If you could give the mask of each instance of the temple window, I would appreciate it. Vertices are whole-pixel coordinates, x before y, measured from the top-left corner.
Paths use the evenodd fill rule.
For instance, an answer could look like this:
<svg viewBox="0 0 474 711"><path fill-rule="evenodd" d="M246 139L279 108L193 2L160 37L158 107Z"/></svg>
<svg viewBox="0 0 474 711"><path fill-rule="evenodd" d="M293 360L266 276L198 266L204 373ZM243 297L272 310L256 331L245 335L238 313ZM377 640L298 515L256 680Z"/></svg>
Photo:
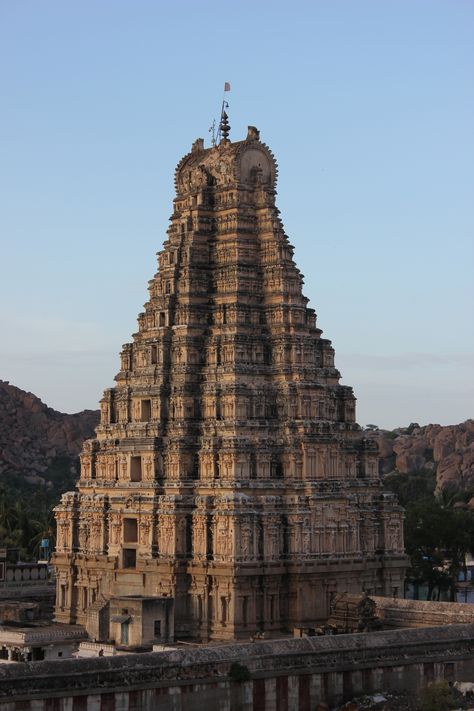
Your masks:
<svg viewBox="0 0 474 711"><path fill-rule="evenodd" d="M132 549L124 548L123 551L123 568L136 568L136 550Z"/></svg>
<svg viewBox="0 0 474 711"><path fill-rule="evenodd" d="M206 521L206 553L208 561L213 559L213 534L212 519L209 514Z"/></svg>
<svg viewBox="0 0 474 711"><path fill-rule="evenodd" d="M224 626L225 625L227 620L227 601L226 597L221 596L221 622Z"/></svg>
<svg viewBox="0 0 474 711"><path fill-rule="evenodd" d="M151 363L153 364L157 364L158 362L158 349L157 345L152 345L151 348Z"/></svg>
<svg viewBox="0 0 474 711"><path fill-rule="evenodd" d="M142 480L142 460L140 456L132 456L130 464L130 480L137 482Z"/></svg>
<svg viewBox="0 0 474 711"><path fill-rule="evenodd" d="M122 645L128 645L129 641L129 622L125 622L121 624L121 630L120 641Z"/></svg>
<svg viewBox="0 0 474 711"><path fill-rule="evenodd" d="M271 595L270 597L269 595L269 609L270 623L273 624L275 620L275 596Z"/></svg>
<svg viewBox="0 0 474 711"><path fill-rule="evenodd" d="M150 399L146 399L141 401L141 421L144 422L149 422L151 419L151 401Z"/></svg>
<svg viewBox="0 0 474 711"><path fill-rule="evenodd" d="M186 515L186 531L185 535L186 539L186 555L192 558L193 552L193 519L192 515Z"/></svg>
<svg viewBox="0 0 474 711"><path fill-rule="evenodd" d="M125 543L136 543L138 540L138 531L137 520L134 518L124 518L123 522L124 524L123 534Z"/></svg>
<svg viewBox="0 0 474 711"><path fill-rule="evenodd" d="M278 461L279 462L273 462L271 466L272 472L272 477L277 478L282 478L283 476L283 468L282 463Z"/></svg>
<svg viewBox="0 0 474 711"><path fill-rule="evenodd" d="M244 596L242 599L242 620L243 626L247 626L248 618L248 596Z"/></svg>
<svg viewBox="0 0 474 711"><path fill-rule="evenodd" d="M252 452L250 456L250 478L257 478L257 467L256 456L254 452Z"/></svg>

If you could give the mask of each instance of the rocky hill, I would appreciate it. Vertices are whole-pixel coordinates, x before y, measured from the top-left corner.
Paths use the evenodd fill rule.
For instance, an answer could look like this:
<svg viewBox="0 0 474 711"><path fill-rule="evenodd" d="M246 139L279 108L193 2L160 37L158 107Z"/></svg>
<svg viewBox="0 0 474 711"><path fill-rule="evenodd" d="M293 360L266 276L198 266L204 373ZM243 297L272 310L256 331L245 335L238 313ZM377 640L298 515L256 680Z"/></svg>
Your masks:
<svg viewBox="0 0 474 711"><path fill-rule="evenodd" d="M63 414L47 406L36 396L0 380L0 477L2 481L21 479L32 485L60 486L63 480L74 480L77 473L77 459L84 439L92 437L99 420L99 411L86 410L76 414Z"/></svg>
<svg viewBox="0 0 474 711"><path fill-rule="evenodd" d="M408 475L422 471L430 471L436 474L436 489L445 489L449 488L467 491L474 488L474 420L470 419L457 425L444 426L433 424L420 427L416 422L405 428L400 428L390 432L385 430L373 429L366 430L366 434L378 441L381 457L380 468L381 474L388 474L394 471Z"/></svg>

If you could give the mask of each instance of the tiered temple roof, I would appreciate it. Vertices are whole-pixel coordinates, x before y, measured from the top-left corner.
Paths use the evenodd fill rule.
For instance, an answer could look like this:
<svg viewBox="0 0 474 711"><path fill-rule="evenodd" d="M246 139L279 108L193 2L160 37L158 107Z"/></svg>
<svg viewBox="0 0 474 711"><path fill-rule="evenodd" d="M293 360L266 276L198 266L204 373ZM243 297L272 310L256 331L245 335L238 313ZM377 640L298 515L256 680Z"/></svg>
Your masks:
<svg viewBox="0 0 474 711"><path fill-rule="evenodd" d="M86 441L81 458L81 475L75 492L65 494L57 508L58 538L55 560L58 587L56 620L84 624L92 636L129 646L171 639L173 624L176 636L207 640L246 637L258 630L275 634L327 620L332 597L338 592L401 593L406 562L403 552L402 511L391 495L382 493L376 443L363 438L356 422L353 388L341 385L331 343L316 325L316 315L301 291L303 280L275 205L277 162L253 126L245 141L224 140L208 150L199 138L176 169L176 195L168 237L158 255L158 271L149 283L149 298L138 318L138 331L123 349L115 387L104 392L96 440ZM139 612L122 601L130 596L147 601Z"/></svg>

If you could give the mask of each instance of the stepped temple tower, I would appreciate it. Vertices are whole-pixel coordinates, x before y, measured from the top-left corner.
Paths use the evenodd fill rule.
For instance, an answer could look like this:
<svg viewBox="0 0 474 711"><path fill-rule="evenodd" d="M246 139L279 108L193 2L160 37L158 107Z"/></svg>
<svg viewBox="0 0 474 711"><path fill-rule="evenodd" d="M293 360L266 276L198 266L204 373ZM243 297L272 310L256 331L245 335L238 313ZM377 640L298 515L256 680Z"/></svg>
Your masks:
<svg viewBox="0 0 474 711"><path fill-rule="evenodd" d="M115 387L105 391L96 439L85 441L77 490L64 494L56 512L58 531L54 561L57 577L56 621L84 625L92 638L129 647L186 638L200 640L247 638L259 630L271 635L324 623L336 592L402 595L406 560L403 549L402 512L393 495L382 492L376 443L363 437L355 419L355 399L351 388L340 384L330 340L322 338L315 313L302 293L302 279L275 205L276 161L255 127L249 127L246 140L230 142L226 115L219 144L207 149L199 138L177 166L175 202L167 239L158 255L158 271L149 284L149 296L131 343L124 345Z"/></svg>

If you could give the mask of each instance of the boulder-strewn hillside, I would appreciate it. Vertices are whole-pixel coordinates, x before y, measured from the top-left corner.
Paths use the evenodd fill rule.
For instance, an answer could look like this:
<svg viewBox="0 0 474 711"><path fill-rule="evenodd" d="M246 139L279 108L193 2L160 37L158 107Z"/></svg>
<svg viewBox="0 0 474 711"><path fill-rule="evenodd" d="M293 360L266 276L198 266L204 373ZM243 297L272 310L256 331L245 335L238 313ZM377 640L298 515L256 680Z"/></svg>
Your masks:
<svg viewBox="0 0 474 711"><path fill-rule="evenodd" d="M36 396L0 380L0 477L5 480L8 475L13 476L17 481L21 478L30 484L60 484L59 480L64 478L65 473L74 476L76 472L76 462L84 439L92 437L99 420L99 412L88 410L75 414L63 414L48 407Z"/></svg>
<svg viewBox="0 0 474 711"><path fill-rule="evenodd" d="M407 475L421 471L431 471L436 474L436 484L438 489L453 488L464 490L474 489L474 420L470 419L457 425L443 426L432 424L420 427L417 423L405 428L401 428L390 432L382 430L370 431L370 436L378 442L381 456L381 474L388 474L394 471Z"/></svg>

